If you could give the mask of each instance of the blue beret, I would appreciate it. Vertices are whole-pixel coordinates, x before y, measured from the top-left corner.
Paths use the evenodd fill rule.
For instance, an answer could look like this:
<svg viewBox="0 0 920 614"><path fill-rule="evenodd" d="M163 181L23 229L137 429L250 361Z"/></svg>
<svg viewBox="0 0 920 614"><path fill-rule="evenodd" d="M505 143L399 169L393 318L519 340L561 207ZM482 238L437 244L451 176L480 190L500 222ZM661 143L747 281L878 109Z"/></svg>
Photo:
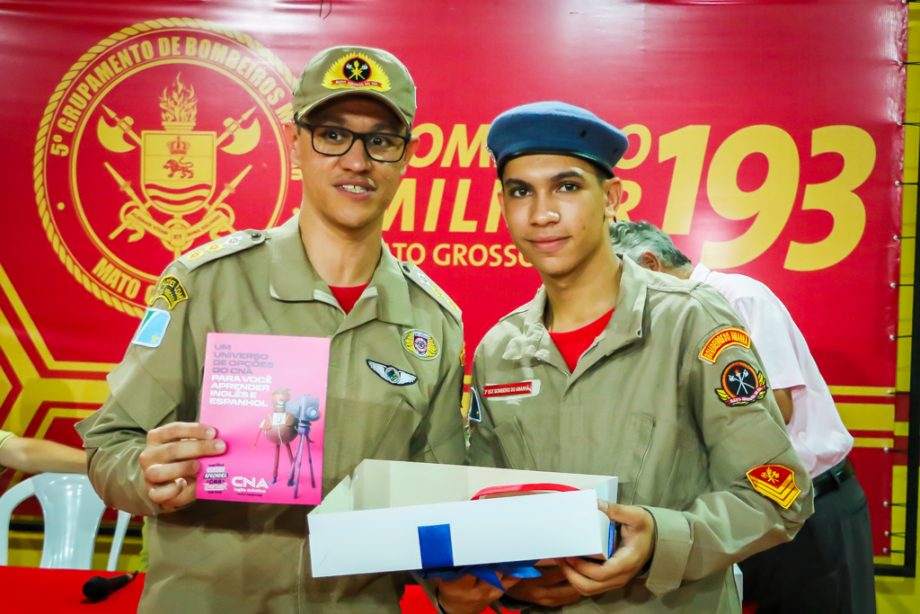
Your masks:
<svg viewBox="0 0 920 614"><path fill-rule="evenodd" d="M487 145L495 160L500 176L506 163L516 157L529 154L558 154L579 157L593 163L609 176L613 175L612 169L628 148L628 139L620 130L604 121L588 110L559 101L545 101L518 106L502 113L493 122L488 135Z"/></svg>

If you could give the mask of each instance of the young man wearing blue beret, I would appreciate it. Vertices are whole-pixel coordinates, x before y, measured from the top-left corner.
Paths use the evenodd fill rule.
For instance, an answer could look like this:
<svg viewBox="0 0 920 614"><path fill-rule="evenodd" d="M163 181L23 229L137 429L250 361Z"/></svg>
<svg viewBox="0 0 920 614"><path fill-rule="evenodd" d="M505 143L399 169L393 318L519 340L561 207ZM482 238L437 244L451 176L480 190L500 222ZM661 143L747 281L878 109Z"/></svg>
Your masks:
<svg viewBox="0 0 920 614"><path fill-rule="evenodd" d="M730 570L732 563L791 538L812 512L812 485L790 443L759 358L737 316L714 290L648 271L613 254L606 224L622 193L612 169L629 144L621 132L584 109L557 102L541 102L511 109L494 120L488 139L502 183L502 211L514 243L539 272L543 285L533 299L501 319L485 336L475 353L471 411L471 463L478 465L619 476L619 500L602 508L619 525L620 545L609 560L559 559L536 580L506 579L507 596L534 609L561 607L563 612L740 612L740 601ZM439 605L449 613L474 612L500 595L490 586L469 577L439 586Z"/></svg>

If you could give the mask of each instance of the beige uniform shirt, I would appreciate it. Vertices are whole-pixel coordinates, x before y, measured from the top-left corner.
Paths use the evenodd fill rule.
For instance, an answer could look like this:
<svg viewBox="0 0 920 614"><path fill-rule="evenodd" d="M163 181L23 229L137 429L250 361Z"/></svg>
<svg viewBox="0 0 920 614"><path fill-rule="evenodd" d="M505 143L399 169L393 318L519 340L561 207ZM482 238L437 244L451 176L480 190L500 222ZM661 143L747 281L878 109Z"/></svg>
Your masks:
<svg viewBox="0 0 920 614"><path fill-rule="evenodd" d="M158 348L130 345L123 362L109 375L110 396L100 410L77 426L90 453L89 476L106 503L133 513L151 515L149 530L149 571L139 611L209 613L339 611L397 612L403 577L394 574L312 579L306 537L306 516L311 507L198 501L177 512L156 515L160 510L148 502L138 462L147 431L171 421L197 420L206 335L210 331L332 337L324 444L323 493L327 493L364 458L460 463L465 458L460 403L463 373L460 314L448 297L414 266L398 262L386 249L368 287L347 316L306 258L296 219L268 232L243 231L179 258L163 275L176 277L189 297L171 307L171 320ZM412 385L398 385L373 371L367 360L397 368L418 378ZM421 356L403 342L414 329L431 335L437 354ZM169 302L159 297L153 306L166 309Z"/></svg>
<svg viewBox="0 0 920 614"><path fill-rule="evenodd" d="M656 518L654 554L647 577L634 579L625 587L562 609L566 612L740 612L740 602L729 571L731 563L791 538L813 510L810 478L792 449L773 397L754 380L763 372L756 352L737 343L725 345L713 361L708 360L721 339L718 332L740 325L736 315L713 289L641 269L629 260L624 261L618 301L611 321L570 372L542 323L547 298L542 288L533 300L505 317L483 338L474 359L472 420L482 419L470 434L472 464L619 476L619 503L643 506ZM799 493L788 509L754 490L745 473L763 464L778 464L792 471ZM760 470L787 499L796 493L779 467L772 468L778 475ZM744 340L743 330L733 338Z"/></svg>

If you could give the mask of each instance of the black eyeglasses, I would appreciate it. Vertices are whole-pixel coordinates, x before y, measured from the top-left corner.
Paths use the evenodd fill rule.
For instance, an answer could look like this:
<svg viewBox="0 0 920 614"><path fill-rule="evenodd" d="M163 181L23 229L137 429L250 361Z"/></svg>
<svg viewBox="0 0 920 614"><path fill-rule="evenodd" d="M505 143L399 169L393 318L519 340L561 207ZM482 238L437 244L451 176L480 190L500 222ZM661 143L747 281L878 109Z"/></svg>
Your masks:
<svg viewBox="0 0 920 614"><path fill-rule="evenodd" d="M356 139L361 140L369 157L373 160L381 162L391 163L399 161L403 156L410 138L408 135L400 135L381 132L361 133L337 126L323 125L313 125L297 121L298 125L310 131L312 147L318 153L329 156L341 156L346 154L352 147Z"/></svg>

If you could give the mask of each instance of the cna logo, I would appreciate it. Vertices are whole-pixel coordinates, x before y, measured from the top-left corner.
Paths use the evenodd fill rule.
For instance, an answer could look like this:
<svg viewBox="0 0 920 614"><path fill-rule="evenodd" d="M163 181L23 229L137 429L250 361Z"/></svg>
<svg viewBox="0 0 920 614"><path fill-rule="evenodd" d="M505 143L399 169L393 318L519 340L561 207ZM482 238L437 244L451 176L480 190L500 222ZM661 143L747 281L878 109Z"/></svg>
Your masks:
<svg viewBox="0 0 920 614"><path fill-rule="evenodd" d="M264 478L240 476L235 476L231 478L231 482L234 488L238 490L247 490L252 489L267 490L269 487L269 483Z"/></svg>
<svg viewBox="0 0 920 614"><path fill-rule="evenodd" d="M37 134L34 174L38 210L52 246L68 271L92 294L114 308L140 317L161 271L175 257L203 243L245 228L262 228L279 223L285 209L293 173L281 125L291 117L290 92L293 74L273 53L248 36L201 20L175 18L145 22L120 30L87 51L64 77L49 100Z"/></svg>

